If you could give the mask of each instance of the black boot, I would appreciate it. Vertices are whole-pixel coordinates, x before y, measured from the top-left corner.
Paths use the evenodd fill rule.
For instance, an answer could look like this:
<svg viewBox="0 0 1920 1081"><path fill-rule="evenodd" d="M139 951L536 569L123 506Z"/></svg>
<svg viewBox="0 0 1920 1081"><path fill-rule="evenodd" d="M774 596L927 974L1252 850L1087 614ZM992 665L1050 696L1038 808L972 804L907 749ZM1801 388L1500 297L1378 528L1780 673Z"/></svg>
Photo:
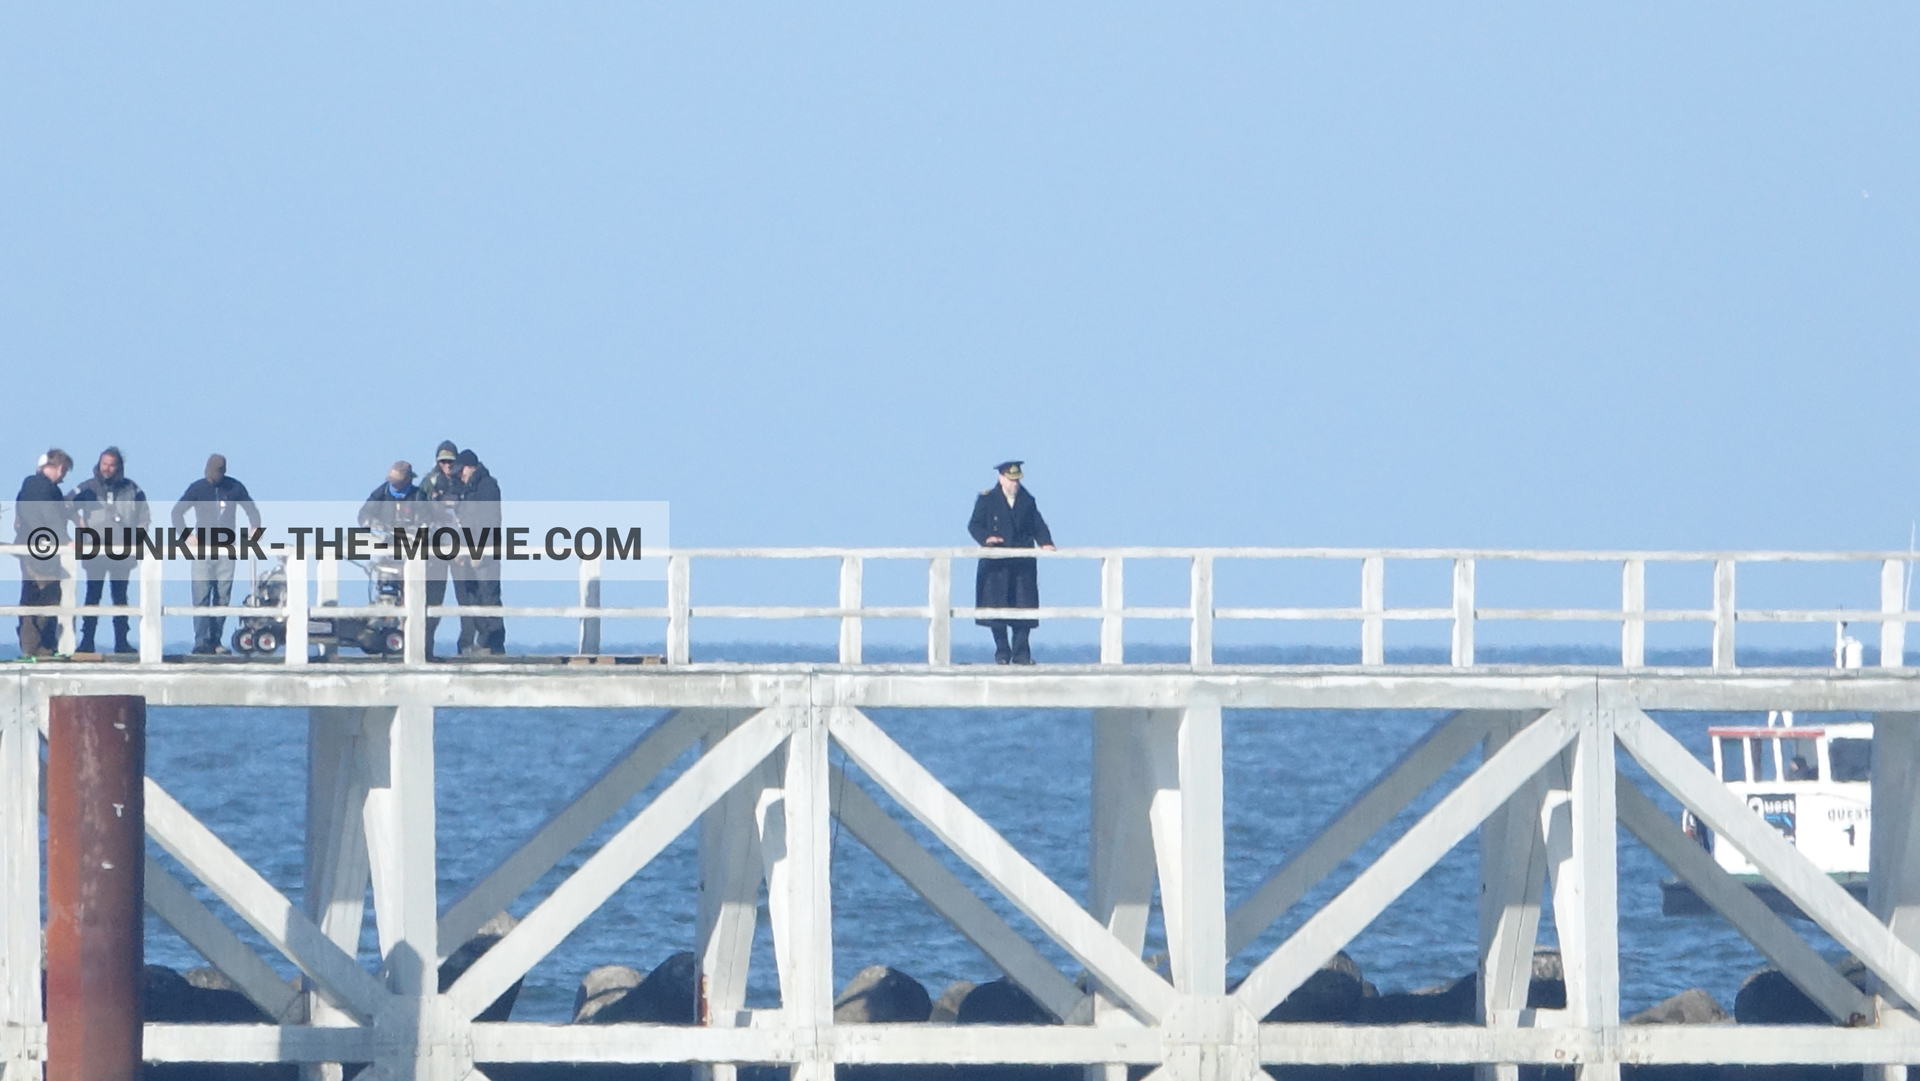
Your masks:
<svg viewBox="0 0 1920 1081"><path fill-rule="evenodd" d="M1013 654L1008 639L1008 626L1003 622L994 622L989 626L996 646L995 655L995 663L1002 665L1009 664Z"/></svg>
<svg viewBox="0 0 1920 1081"><path fill-rule="evenodd" d="M127 654L136 653L137 649L130 644L130 621L128 617L114 617L115 654Z"/></svg>
<svg viewBox="0 0 1920 1081"><path fill-rule="evenodd" d="M1013 637L1011 663L1019 665L1032 665L1034 661L1030 652L1029 639L1031 628L1025 627L1016 627L1013 631Z"/></svg>
<svg viewBox="0 0 1920 1081"><path fill-rule="evenodd" d="M99 616L86 616L81 619L81 631L75 649L79 653L91 653L95 651L95 636Z"/></svg>

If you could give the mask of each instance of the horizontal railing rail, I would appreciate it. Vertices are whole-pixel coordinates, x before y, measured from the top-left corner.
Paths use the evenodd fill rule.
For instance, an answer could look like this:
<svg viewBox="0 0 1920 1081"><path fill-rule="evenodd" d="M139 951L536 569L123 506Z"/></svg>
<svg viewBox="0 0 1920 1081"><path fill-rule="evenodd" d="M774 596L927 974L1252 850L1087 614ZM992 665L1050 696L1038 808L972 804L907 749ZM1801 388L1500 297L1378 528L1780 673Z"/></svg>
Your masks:
<svg viewBox="0 0 1920 1081"><path fill-rule="evenodd" d="M162 564L140 563L138 604L87 607L76 602L81 570L65 552L60 603L49 606L0 605L0 617L43 616L60 620L63 649L71 651L76 616L123 616L139 620L142 663L160 663L165 619L203 616L265 618L286 623L286 664L308 664L307 620L317 618L391 618L404 630L403 663L425 663L424 620L476 615L577 621L580 653L600 653L601 627L606 620L665 620L666 662L689 663L692 623L697 620L833 620L839 623L838 657L843 664L862 664L866 620L918 620L927 622L926 659L932 667L952 664L952 621L982 619L1086 620L1100 622L1100 663L1124 664L1126 621L1187 621L1190 665L1213 667L1215 622L1357 622L1361 666L1386 664L1386 624L1442 624L1450 630L1449 666L1476 667L1476 628L1481 623L1613 623L1619 625L1619 665L1645 668L1647 624L1697 623L1711 626L1710 668L1733 670L1738 624L1871 623L1879 628L1879 666L1905 666L1909 552L1573 550L1416 548L1325 548L1117 546L1048 550L968 547L801 548L692 548L667 551L665 605L602 605L600 561L580 561L578 604L489 607L424 604L424 563L407 563L402 604L339 605L339 563L299 559L287 562L286 602L276 606L161 604ZM956 560L1014 558L1098 563L1100 603L1017 609L980 608L954 603L953 565ZM694 604L692 585L695 564L754 560L839 560L839 594L832 604ZM1742 564L1878 564L1879 607L1740 608L1736 603L1738 570ZM1220 604L1216 596L1216 567L1223 561L1358 563L1357 604L1271 606ZM1618 607L1482 606L1475 591L1482 564L1614 564L1621 582ZM1709 607L1649 608L1646 593L1647 567L1670 564L1710 564L1711 602ZM1449 604L1391 607L1386 602L1386 563L1441 563L1452 571ZM1124 602L1128 561L1186 562L1189 581L1185 605L1129 605ZM927 603L882 605L863 602L868 561L925 561ZM25 555L22 545L0 545L0 558Z"/></svg>

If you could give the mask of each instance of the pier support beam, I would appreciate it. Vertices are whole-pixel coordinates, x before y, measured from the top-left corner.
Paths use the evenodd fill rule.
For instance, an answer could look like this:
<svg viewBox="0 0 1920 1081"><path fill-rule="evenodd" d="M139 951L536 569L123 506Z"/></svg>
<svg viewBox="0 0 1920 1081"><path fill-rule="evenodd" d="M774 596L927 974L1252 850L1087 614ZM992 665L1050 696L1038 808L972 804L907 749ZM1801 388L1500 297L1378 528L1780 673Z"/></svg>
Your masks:
<svg viewBox="0 0 1920 1081"><path fill-rule="evenodd" d="M0 1079L8 1081L40 1080L45 1034L41 997L41 863L40 840L41 733L25 687L18 683L0 687Z"/></svg>
<svg viewBox="0 0 1920 1081"><path fill-rule="evenodd" d="M384 978L392 997L374 1020L381 1052L374 1067L381 1081L461 1081L473 1064L460 1056L472 1043L461 1036L468 1023L439 992L437 975L439 958L434 779L434 708L424 704L406 704L387 710L366 711L369 775L364 819Z"/></svg>
<svg viewBox="0 0 1920 1081"><path fill-rule="evenodd" d="M1559 936L1570 1024L1591 1029L1613 1028L1619 1025L1617 879L1617 848L1615 710L1596 699L1568 706L1578 729L1566 760L1570 782L1565 803L1549 814L1548 849L1556 930ZM1620 1070L1617 1061L1580 1067L1581 1081L1617 1081Z"/></svg>
<svg viewBox="0 0 1920 1081"><path fill-rule="evenodd" d="M1137 957L1144 949L1155 885L1155 853L1150 812L1155 794L1154 734L1172 732L1179 719L1177 712L1128 709L1094 710L1092 728L1089 875L1089 913ZM1095 983L1091 1005L1091 1022L1098 1027L1138 1027L1140 1022L1118 1004L1113 996ZM1100 1064L1089 1067L1087 1081L1126 1081L1126 1064ZM1171 740L1164 740L1162 749L1172 752Z"/></svg>
<svg viewBox="0 0 1920 1081"><path fill-rule="evenodd" d="M386 773L385 765L374 760L375 751L385 753L392 711L354 708L316 708L309 711L307 812L303 900L305 911L328 939L352 957L358 954L371 872L365 826L369 779ZM353 1019L310 990L305 997L308 1023L318 1025L347 1025ZM305 1081L339 1081L341 1064L325 1063L303 1066Z"/></svg>
<svg viewBox="0 0 1920 1081"><path fill-rule="evenodd" d="M50 703L47 809L47 999L48 1081L136 1081L141 1070L143 943L145 700L132 696L54 697Z"/></svg>
<svg viewBox="0 0 1920 1081"><path fill-rule="evenodd" d="M1920 713L1882 713L1875 717L1871 774L1871 831L1868 906L1873 915L1888 926L1895 938L1911 947L1920 947ZM1881 997L1878 1013L1881 1025L1912 1025L1915 1003L1906 1003L1887 988L1876 987ZM1881 1068L1880 1081L1907 1081L1908 1066L1890 1065Z"/></svg>
<svg viewBox="0 0 1920 1081"><path fill-rule="evenodd" d="M793 726L787 747L780 804L782 828L777 849L771 830L763 838L769 869L770 920L785 960L781 973L782 1010L795 1035L797 1059L790 1071L790 1081L833 1081L835 1073L831 1036L834 990L830 869L831 851L831 817L829 783L829 721L839 706L814 702L792 707Z"/></svg>
<svg viewBox="0 0 1920 1081"><path fill-rule="evenodd" d="M1547 852L1540 817L1551 775L1561 774L1557 761L1535 775L1480 826L1481 888L1479 902L1479 1016L1481 1023L1498 1028L1516 1027L1527 1004L1547 866ZM1492 757L1515 734L1538 716L1535 712L1485 714L1488 726L1483 757ZM1479 1081L1517 1081L1518 1067L1513 1064L1487 1064L1477 1068Z"/></svg>
<svg viewBox="0 0 1920 1081"><path fill-rule="evenodd" d="M754 769L700 817L698 917L695 951L700 963L698 1018L703 1025L736 1028L740 1011L744 1009L760 894L764 876L758 814L765 795L779 790L782 759L777 752ZM710 730L702 737L703 752L710 752L732 729L752 716L754 711L714 711ZM705 1081L733 1081L737 1071L733 1063L696 1064L695 1075Z"/></svg>

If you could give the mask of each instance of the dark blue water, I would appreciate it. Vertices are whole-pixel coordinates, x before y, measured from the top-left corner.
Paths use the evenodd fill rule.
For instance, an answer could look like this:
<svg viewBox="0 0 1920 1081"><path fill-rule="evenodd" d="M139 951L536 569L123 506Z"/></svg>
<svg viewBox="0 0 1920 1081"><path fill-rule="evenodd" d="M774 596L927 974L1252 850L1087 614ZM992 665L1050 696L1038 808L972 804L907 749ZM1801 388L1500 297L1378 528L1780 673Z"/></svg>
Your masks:
<svg viewBox="0 0 1920 1081"><path fill-rule="evenodd" d="M664 714L656 711L442 710L437 727L440 883L443 904L484 873ZM1087 865L1090 717L1085 711L926 711L876 711L875 720L1067 891L1084 898ZM1228 897L1243 896L1439 718L1431 712L1227 712L1225 726ZM154 709L150 723L150 773L282 889L298 899L304 807L305 713L294 709ZM696 853L689 833L658 857L530 974L514 1014L517 1020L565 1020L580 976L595 965L620 962L644 970L693 943ZM948 981L994 979L994 968L849 835L836 832L833 869L836 985L866 965L888 963L914 974L936 994ZM1761 958L1716 917L1670 919L1659 914L1663 866L1623 834L1620 889L1623 1004L1631 1012L1692 986L1705 987L1724 1004ZM1474 971L1477 851L1470 837L1381 915L1348 949L1383 990L1420 988ZM1233 964L1242 973L1332 895L1478 761L1475 753ZM908 826L1071 974L1071 961L913 822ZM511 908L523 915L665 782L664 778ZM163 925L149 920L149 960L180 968L204 963ZM1664 715L1660 720L1704 759L1707 724L1732 722L1734 715ZM763 921L756 952L752 1004L778 1002L771 952ZM1623 766L1675 815L1679 810L1623 757ZM371 965L375 953L370 926L362 953ZM1156 922L1148 952L1163 949ZM1823 952L1839 952L1815 931ZM1541 935L1552 942L1550 914Z"/></svg>

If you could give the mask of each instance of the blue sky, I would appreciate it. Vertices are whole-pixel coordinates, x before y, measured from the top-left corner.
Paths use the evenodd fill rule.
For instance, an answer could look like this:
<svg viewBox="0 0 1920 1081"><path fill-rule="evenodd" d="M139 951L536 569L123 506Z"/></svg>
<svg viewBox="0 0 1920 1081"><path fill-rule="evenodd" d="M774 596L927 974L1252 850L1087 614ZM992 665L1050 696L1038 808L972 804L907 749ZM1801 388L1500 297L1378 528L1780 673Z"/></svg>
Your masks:
<svg viewBox="0 0 1920 1081"><path fill-rule="evenodd" d="M670 499L679 544L960 543L969 502L1000 458L1020 457L1061 542L1903 548L1919 508L1912 434L1920 352L1920 10L1896 5L844 5L822 6L455 5L199 6L10 5L0 16L0 348L10 379L0 458L22 475L49 442L88 458L109 441L127 448L132 476L170 500L218 449L262 498L355 498L398 456L423 461L445 436L478 449L511 497Z"/></svg>

